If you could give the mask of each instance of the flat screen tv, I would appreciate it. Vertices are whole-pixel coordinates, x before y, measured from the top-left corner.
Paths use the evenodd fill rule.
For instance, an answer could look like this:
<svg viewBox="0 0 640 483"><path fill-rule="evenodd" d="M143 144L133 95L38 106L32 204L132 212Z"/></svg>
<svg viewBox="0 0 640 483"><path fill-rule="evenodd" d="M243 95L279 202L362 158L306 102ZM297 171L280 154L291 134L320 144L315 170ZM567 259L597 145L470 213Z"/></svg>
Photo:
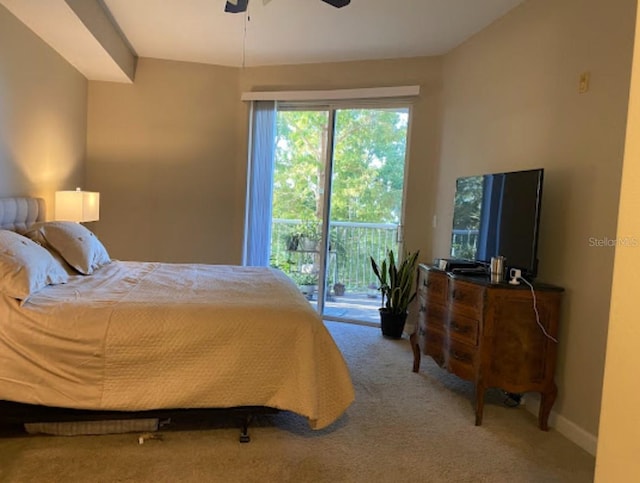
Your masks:
<svg viewBox="0 0 640 483"><path fill-rule="evenodd" d="M488 265L493 256L505 256L505 267L520 269L524 277L533 278L537 275L538 263L537 254L543 180L543 169L488 174L458 178L456 182L451 250L451 257L462 260L468 260Z"/></svg>

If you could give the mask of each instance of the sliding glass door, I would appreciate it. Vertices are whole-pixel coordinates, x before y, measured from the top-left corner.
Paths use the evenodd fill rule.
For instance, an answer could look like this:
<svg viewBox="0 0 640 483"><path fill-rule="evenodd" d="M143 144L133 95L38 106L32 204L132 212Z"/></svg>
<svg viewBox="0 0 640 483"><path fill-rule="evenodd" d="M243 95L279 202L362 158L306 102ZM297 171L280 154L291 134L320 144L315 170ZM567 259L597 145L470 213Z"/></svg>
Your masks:
<svg viewBox="0 0 640 483"><path fill-rule="evenodd" d="M274 172L270 262L290 275L311 303L328 319L377 324L380 300L370 264L370 256L380 260L388 250L401 251L402 210L409 111L407 107L350 109L315 108L297 109L279 109L276 116L276 143Z"/></svg>

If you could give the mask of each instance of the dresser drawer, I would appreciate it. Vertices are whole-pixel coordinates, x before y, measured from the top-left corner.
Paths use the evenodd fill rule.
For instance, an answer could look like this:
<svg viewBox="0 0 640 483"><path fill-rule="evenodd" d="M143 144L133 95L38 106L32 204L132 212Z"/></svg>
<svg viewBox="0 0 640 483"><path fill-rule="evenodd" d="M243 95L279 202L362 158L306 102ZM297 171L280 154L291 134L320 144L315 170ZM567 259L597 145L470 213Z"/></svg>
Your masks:
<svg viewBox="0 0 640 483"><path fill-rule="evenodd" d="M448 321L449 334L452 339L474 346L478 346L479 334L479 324L478 320L462 314L456 309L454 309Z"/></svg>
<svg viewBox="0 0 640 483"><path fill-rule="evenodd" d="M447 309L442 305L428 302L424 307L424 315L426 322L426 326L436 328L443 332L446 324L447 316Z"/></svg>
<svg viewBox="0 0 640 483"><path fill-rule="evenodd" d="M450 296L450 302L459 312L463 312L472 317L481 318L485 292L483 287L454 279L450 285L449 298Z"/></svg>
<svg viewBox="0 0 640 483"><path fill-rule="evenodd" d="M423 352L431 357L438 365L442 367L445 361L445 338L443 333L435 329L429 328L423 331L422 340L423 338L422 344Z"/></svg>
<svg viewBox="0 0 640 483"><path fill-rule="evenodd" d="M417 289L418 293L425 297L428 302L434 302L442 304L445 304L447 294L448 278L445 273L431 271L421 268L419 272L418 286Z"/></svg>
<svg viewBox="0 0 640 483"><path fill-rule="evenodd" d="M451 339L449 342L449 346L447 356L448 370L462 378L468 380L475 380L475 358L477 353L476 348Z"/></svg>

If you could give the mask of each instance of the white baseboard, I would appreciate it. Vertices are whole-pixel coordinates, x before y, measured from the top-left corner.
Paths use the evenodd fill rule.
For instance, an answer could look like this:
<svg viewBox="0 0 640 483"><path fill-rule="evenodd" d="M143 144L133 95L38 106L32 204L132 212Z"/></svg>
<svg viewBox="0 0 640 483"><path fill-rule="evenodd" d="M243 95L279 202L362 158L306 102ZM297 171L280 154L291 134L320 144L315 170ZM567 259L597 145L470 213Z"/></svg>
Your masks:
<svg viewBox="0 0 640 483"><path fill-rule="evenodd" d="M597 436L590 433L566 418L552 410L549 417L549 426L552 427L568 439L592 455L596 457L597 445ZM539 399L529 394L525 394L525 408L537 418L540 403Z"/></svg>

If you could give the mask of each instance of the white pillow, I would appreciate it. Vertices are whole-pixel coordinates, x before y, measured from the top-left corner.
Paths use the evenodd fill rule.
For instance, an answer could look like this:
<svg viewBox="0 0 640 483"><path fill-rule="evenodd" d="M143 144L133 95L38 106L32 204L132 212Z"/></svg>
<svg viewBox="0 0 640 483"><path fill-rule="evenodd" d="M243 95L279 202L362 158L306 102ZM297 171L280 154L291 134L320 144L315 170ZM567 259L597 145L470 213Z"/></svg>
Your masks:
<svg viewBox="0 0 640 483"><path fill-rule="evenodd" d="M26 233L29 237L47 247L55 250L75 269L82 274L89 275L99 268L111 261L106 249L94 234L88 229L79 223L64 221L50 221L36 224Z"/></svg>
<svg viewBox="0 0 640 483"><path fill-rule="evenodd" d="M68 275L60 264L47 250L31 240L14 232L6 230L0 230L0 291L13 298L24 301L32 294L50 284L67 283Z"/></svg>

